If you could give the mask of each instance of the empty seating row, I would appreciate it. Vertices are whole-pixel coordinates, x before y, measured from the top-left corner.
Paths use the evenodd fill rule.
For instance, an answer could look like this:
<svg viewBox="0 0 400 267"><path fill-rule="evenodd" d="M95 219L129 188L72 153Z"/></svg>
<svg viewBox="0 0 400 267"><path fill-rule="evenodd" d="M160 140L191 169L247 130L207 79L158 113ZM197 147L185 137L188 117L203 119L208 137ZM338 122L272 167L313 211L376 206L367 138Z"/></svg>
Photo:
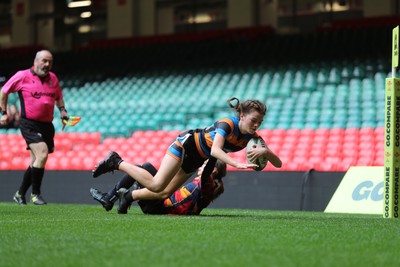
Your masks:
<svg viewBox="0 0 400 267"><path fill-rule="evenodd" d="M281 157L284 164L281 169L276 169L269 163L265 170L283 171L305 171L313 168L322 171L345 171L351 166L358 166L362 165L369 166L375 165L379 166L383 165L384 137L384 128L369 128L359 129L355 128L347 129L339 128L335 129L306 129L302 130L296 129L287 130L277 129L272 130L266 129L260 130L260 135L264 137L269 147ZM159 167L166 150L180 131L137 131L127 138L122 137L116 138L109 137L102 139L99 133L58 133L55 139L56 151L49 156L46 168L52 170L91 170L97 162L103 159L109 151L117 151L128 162L141 164L148 161ZM29 152L24 149L26 145L20 135L14 134L1 135L0 142L0 170L24 170L29 163ZM241 161L246 161L245 150L235 153L231 153L231 156ZM236 170L229 166L227 170Z"/></svg>
<svg viewBox="0 0 400 267"><path fill-rule="evenodd" d="M82 87L64 88L64 96L70 111L83 118L79 127L66 129L70 132L91 132L98 131L105 135L127 137L137 130L180 130L197 127L205 127L222 116L233 114L226 104L227 99L234 96L242 100L256 98L266 102L269 110L262 128L272 129L277 128L287 129L296 128L357 128L382 127L384 119L384 88L386 73L378 71L373 78L353 77L346 81L330 81L329 75L344 79L349 67L332 67L326 77L325 72L316 66L312 69L288 70L284 71L276 70L257 69L239 70L221 69L212 74L206 71L195 73L159 73L107 79L101 82L86 82ZM353 71L359 72L364 67L356 66ZM55 121L56 126L60 126L61 121Z"/></svg>

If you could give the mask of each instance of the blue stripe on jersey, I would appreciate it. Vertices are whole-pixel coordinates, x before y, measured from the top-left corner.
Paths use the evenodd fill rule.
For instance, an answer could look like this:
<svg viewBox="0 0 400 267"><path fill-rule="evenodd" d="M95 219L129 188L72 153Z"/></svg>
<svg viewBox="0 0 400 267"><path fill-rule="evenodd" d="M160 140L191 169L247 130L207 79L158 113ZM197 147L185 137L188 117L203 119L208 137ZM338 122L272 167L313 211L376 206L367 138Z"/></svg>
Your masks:
<svg viewBox="0 0 400 267"><path fill-rule="evenodd" d="M217 129L216 127L219 123L223 123L224 122L216 121L210 128L213 130L209 132L209 133L213 141L215 137L216 132L222 135L225 139L227 137L228 133L225 129L218 127ZM237 128L238 130L238 127L235 127L239 123L239 119L237 117L233 116L229 116L228 119L229 119L233 122L234 126L234 129ZM237 136L237 131L235 133ZM228 127L230 128L229 124ZM225 125L227 125L226 123ZM202 141L204 141L203 139Z"/></svg>
<svg viewBox="0 0 400 267"><path fill-rule="evenodd" d="M182 159L182 147L178 146L175 142L169 146L168 151L172 154L181 159Z"/></svg>

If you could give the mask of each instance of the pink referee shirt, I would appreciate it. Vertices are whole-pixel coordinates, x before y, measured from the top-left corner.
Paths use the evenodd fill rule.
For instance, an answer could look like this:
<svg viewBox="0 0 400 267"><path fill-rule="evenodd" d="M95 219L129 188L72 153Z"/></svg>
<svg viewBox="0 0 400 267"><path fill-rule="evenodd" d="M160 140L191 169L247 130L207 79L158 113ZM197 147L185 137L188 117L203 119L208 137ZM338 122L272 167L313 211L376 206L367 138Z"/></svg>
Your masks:
<svg viewBox="0 0 400 267"><path fill-rule="evenodd" d="M54 111L55 101L62 98L62 91L58 79L55 74L51 72L42 80L30 69L19 71L10 78L2 88L3 92L7 94L18 92L21 103L21 117L42 122L52 122L54 115Z"/></svg>

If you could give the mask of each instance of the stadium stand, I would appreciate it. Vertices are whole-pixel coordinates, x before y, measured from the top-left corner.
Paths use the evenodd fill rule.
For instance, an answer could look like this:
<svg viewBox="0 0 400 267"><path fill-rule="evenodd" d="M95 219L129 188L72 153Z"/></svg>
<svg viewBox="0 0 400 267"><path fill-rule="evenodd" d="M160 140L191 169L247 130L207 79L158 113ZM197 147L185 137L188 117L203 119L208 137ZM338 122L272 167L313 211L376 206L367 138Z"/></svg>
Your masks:
<svg viewBox="0 0 400 267"><path fill-rule="evenodd" d="M282 171L305 171L311 169L326 171L346 171L350 165L383 165L384 81L390 74L390 50L391 26L399 21L392 18L382 19L378 25L360 21L320 28L314 34L281 36L274 33L271 28L258 28L146 38L96 41L73 51L57 54L56 72L60 74L65 100L71 115L78 115L83 118L77 126L67 128L61 133L61 121L56 119L54 123L58 132L56 136L56 152L50 156L47 168L54 170L89 170L110 150L117 150L126 160L137 163L149 161L158 166L167 147L180 130L207 126L217 119L232 114L225 101L232 96L242 99L256 98L266 102L269 110L260 131L271 148L279 154L284 163ZM16 130L0 129L0 170L23 170L29 160L22 139ZM232 155L245 161L244 151ZM12 60L21 58L20 64L25 63L18 51ZM267 165L265 171L277 171L271 165ZM90 66L77 65L78 62L90 62ZM1 58L10 57L9 53L0 53ZM362 50L358 45L360 41L364 43ZM373 34L367 34L372 28Z"/></svg>

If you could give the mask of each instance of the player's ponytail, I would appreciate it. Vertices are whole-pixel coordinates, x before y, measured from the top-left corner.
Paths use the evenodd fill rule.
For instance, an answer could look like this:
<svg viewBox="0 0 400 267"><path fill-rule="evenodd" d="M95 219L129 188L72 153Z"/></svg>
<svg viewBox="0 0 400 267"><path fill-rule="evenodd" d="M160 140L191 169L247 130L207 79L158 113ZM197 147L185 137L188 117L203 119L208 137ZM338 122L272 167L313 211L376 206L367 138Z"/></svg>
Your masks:
<svg viewBox="0 0 400 267"><path fill-rule="evenodd" d="M229 99L228 98L227 102L230 107L236 111L238 110L240 102L238 98L234 97L233 97ZM232 101L236 101L236 105L235 103L233 106Z"/></svg>
<svg viewBox="0 0 400 267"><path fill-rule="evenodd" d="M247 114L254 110L258 112L263 115L265 115L267 110L267 106L258 100L247 100L241 103L240 102L238 98L234 97L233 97L229 99L228 98L227 102L229 106L233 109L234 109L238 116L241 114ZM232 104L233 101L236 101L236 104Z"/></svg>

